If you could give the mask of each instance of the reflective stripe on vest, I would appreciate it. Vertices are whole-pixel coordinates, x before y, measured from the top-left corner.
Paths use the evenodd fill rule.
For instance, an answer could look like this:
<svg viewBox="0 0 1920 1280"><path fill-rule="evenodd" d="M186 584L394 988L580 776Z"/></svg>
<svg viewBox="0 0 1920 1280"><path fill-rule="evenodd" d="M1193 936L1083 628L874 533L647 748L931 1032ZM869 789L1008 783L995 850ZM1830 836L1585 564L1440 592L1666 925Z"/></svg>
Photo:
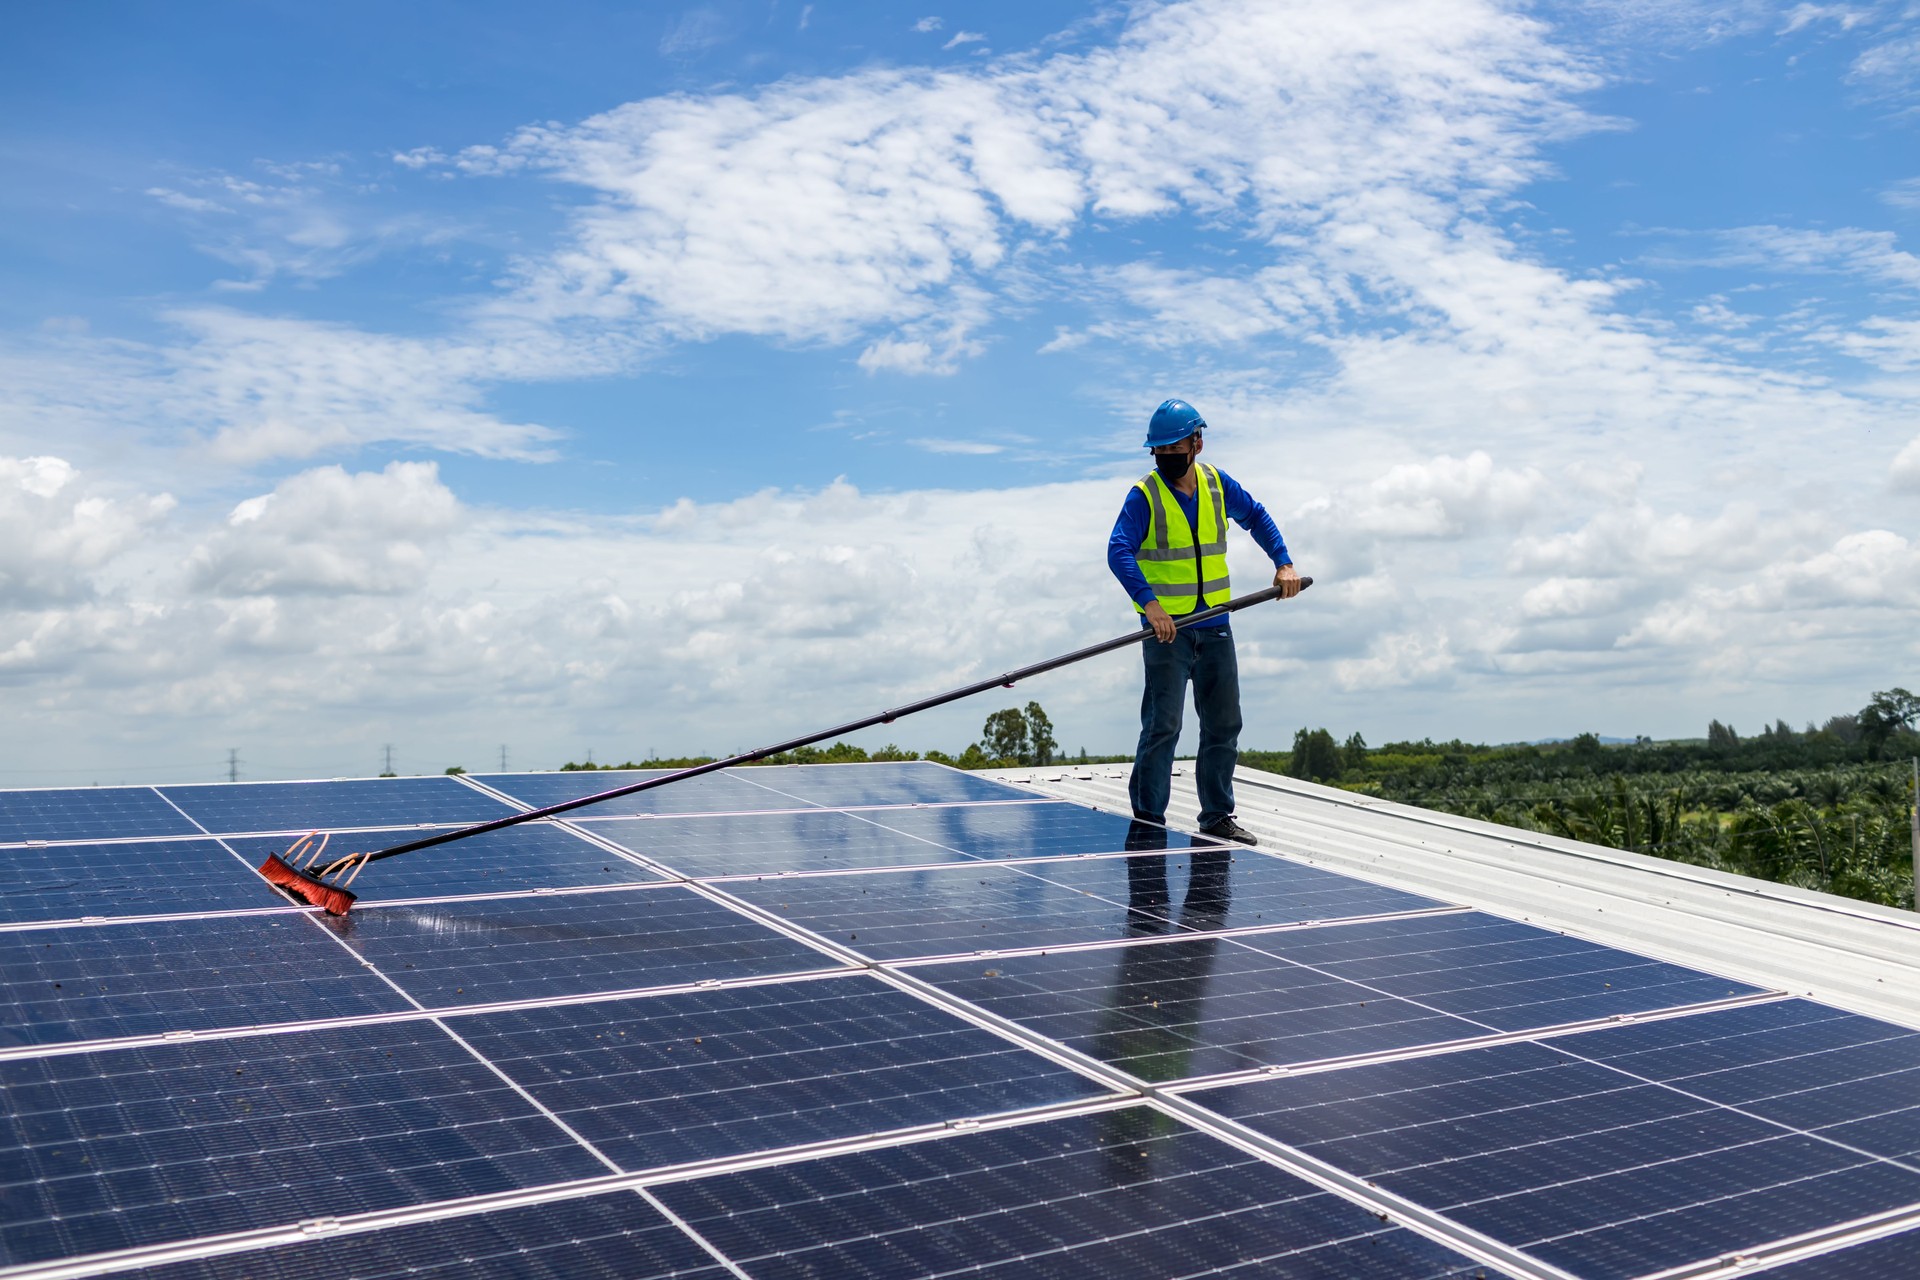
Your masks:
<svg viewBox="0 0 1920 1280"><path fill-rule="evenodd" d="M1199 528L1196 536L1174 494L1155 469L1136 483L1147 499L1150 512L1149 527L1135 558L1141 571L1167 614L1179 616L1229 601L1230 597L1226 552L1226 522L1223 487L1216 468L1197 463Z"/></svg>

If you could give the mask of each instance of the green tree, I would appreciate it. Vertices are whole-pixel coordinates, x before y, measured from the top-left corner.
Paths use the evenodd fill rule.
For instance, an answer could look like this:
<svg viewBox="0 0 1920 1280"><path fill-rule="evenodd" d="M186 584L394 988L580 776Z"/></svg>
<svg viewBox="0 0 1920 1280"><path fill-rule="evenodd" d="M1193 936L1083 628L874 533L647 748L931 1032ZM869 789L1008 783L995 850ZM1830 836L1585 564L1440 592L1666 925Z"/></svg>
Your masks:
<svg viewBox="0 0 1920 1280"><path fill-rule="evenodd" d="M1866 707L1859 712L1857 718L1860 740L1867 748L1871 759L1879 759L1891 739L1898 734L1911 733L1920 714L1920 698L1903 688L1875 692Z"/></svg>
<svg viewBox="0 0 1920 1280"><path fill-rule="evenodd" d="M981 754L990 759L1017 762L1021 762L1026 750L1028 733L1026 718L1019 708L1008 708L988 714L983 726L982 737L978 745Z"/></svg>
<svg viewBox="0 0 1920 1280"><path fill-rule="evenodd" d="M1290 772L1292 776L1318 782L1335 781L1341 774L1341 763L1339 750L1331 733L1324 728L1310 730L1303 727L1296 733L1293 745Z"/></svg>
<svg viewBox="0 0 1920 1280"><path fill-rule="evenodd" d="M1739 738L1735 730L1730 726L1723 724L1716 719L1711 721L1707 733L1707 744L1710 749L1719 752L1731 752L1739 746Z"/></svg>
<svg viewBox="0 0 1920 1280"><path fill-rule="evenodd" d="M1342 765L1345 770L1355 772L1364 770L1367 764L1367 745L1360 732L1356 731L1342 745Z"/></svg>
<svg viewBox="0 0 1920 1280"><path fill-rule="evenodd" d="M1051 721L1037 701L1031 701L1026 705L1025 712L1027 738L1022 763L1039 766L1051 765L1058 751L1058 745L1053 735Z"/></svg>

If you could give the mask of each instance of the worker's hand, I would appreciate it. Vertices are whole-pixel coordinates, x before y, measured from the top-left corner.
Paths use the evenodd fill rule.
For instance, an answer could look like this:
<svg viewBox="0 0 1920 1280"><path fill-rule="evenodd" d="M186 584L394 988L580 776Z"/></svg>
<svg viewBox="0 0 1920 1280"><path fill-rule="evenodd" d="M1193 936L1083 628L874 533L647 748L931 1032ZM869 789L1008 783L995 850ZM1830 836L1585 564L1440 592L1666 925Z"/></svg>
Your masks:
<svg viewBox="0 0 1920 1280"><path fill-rule="evenodd" d="M1282 598L1289 599L1298 594L1301 589L1301 579L1294 566L1290 564L1276 568L1273 585L1281 589Z"/></svg>
<svg viewBox="0 0 1920 1280"><path fill-rule="evenodd" d="M1174 621L1157 600L1147 603L1144 607L1145 616L1151 625L1158 641L1164 643L1172 643L1177 635Z"/></svg>

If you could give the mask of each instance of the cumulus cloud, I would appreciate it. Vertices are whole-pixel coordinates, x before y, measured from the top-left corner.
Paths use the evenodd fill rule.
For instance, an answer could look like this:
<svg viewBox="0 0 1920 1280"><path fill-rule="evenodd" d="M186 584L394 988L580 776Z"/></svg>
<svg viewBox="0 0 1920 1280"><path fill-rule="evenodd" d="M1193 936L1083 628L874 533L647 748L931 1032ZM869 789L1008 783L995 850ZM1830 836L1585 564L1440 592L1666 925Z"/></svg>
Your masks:
<svg viewBox="0 0 1920 1280"><path fill-rule="evenodd" d="M427 582L430 554L445 543L466 521L459 503L439 479L435 464L394 462L378 473L351 474L336 466L304 471L279 484L272 492L244 500L233 508L223 529L196 547L188 561L187 583L194 590L218 596L389 595L417 589Z"/></svg>
<svg viewBox="0 0 1920 1280"><path fill-rule="evenodd" d="M63 458L44 456L0 458L0 609L30 608L89 599L96 594L95 572L107 565L168 514L176 504L170 495L111 497L89 492L76 469Z"/></svg>

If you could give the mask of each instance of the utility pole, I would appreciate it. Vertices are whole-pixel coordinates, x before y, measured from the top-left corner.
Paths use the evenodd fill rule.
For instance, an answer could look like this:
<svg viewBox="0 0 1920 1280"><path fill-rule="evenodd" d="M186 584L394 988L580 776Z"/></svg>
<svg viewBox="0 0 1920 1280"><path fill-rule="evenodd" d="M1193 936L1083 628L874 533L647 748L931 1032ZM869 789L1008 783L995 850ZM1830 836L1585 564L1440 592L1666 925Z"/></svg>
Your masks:
<svg viewBox="0 0 1920 1280"><path fill-rule="evenodd" d="M383 749L384 753L384 761L383 776L393 776L393 744L385 744Z"/></svg>
<svg viewBox="0 0 1920 1280"><path fill-rule="evenodd" d="M506 744L501 744L500 749L500 772L504 773L508 771L508 750Z"/></svg>
<svg viewBox="0 0 1920 1280"><path fill-rule="evenodd" d="M1910 796L1910 819L1913 868L1915 873L1914 906L1916 911L1920 911L1920 757L1915 757L1912 762L1913 791Z"/></svg>
<svg viewBox="0 0 1920 1280"><path fill-rule="evenodd" d="M238 750L230 747L228 754L228 782L238 782Z"/></svg>

